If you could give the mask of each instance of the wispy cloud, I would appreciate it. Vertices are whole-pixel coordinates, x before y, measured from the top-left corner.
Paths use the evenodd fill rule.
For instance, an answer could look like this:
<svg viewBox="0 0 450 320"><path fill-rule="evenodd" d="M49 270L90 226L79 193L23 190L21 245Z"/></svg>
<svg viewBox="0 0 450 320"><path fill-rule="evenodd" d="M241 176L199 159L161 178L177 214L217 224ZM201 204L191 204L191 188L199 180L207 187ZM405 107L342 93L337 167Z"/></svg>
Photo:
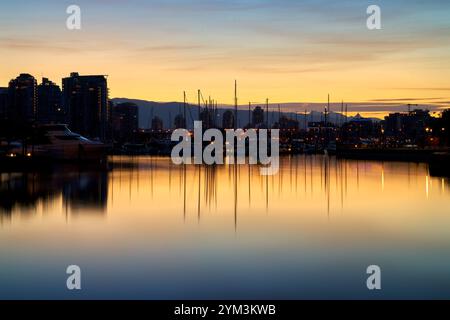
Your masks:
<svg viewBox="0 0 450 320"><path fill-rule="evenodd" d="M135 51L142 52L174 52L198 50L205 49L205 45L192 44L188 45L178 44L169 44L167 45L161 45L147 46L139 48Z"/></svg>
<svg viewBox="0 0 450 320"><path fill-rule="evenodd" d="M395 90L414 91L450 91L450 87L415 87L413 88L390 88L388 89Z"/></svg>
<svg viewBox="0 0 450 320"><path fill-rule="evenodd" d="M28 50L33 50L62 53L66 54L79 52L83 50L82 48L71 45L55 44L49 41L43 40L32 39L20 38L0 38L0 48L4 50L15 50L19 51Z"/></svg>
<svg viewBox="0 0 450 320"><path fill-rule="evenodd" d="M396 98L378 99L374 99L367 101L370 102L397 102L406 101L404 102L413 101L431 101L436 100L447 99L449 98L437 97L428 98L430 97L426 98Z"/></svg>
<svg viewBox="0 0 450 320"><path fill-rule="evenodd" d="M348 100L365 101L371 97L377 98L368 103L392 107L409 102L440 104L448 100L446 91L450 91L450 81L446 75L450 69L450 2L441 0L377 0L382 9L382 30L373 32L366 29L366 7L373 2L366 0L134 0L81 0L77 2L82 8L82 31L70 33L65 27L65 7L70 1L42 0L36 3L17 1L4 2L0 15L0 53L8 65L2 67L0 78L4 83L26 68L33 72L47 72L57 79L63 70L74 68L88 72L106 72L110 74L111 90L117 94L160 100L171 99L183 88L204 86L226 99L230 97L228 83L237 78L245 82L249 100L260 100L259 94L270 95L278 101L296 99L300 89L305 100L318 101L329 92ZM37 61L43 60L52 62L47 66L38 65Z"/></svg>

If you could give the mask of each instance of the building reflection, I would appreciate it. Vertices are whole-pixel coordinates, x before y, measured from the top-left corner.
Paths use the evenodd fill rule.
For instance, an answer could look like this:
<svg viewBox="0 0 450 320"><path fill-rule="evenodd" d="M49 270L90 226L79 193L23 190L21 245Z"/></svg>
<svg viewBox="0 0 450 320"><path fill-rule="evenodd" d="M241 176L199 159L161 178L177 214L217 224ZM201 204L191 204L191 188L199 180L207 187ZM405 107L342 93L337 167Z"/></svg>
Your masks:
<svg viewBox="0 0 450 320"><path fill-rule="evenodd" d="M106 207L108 195L108 173L104 170L99 172L79 172L65 182L62 189L62 196L65 207L69 207L74 213L82 213L87 211L92 212L102 213L106 212Z"/></svg>
<svg viewBox="0 0 450 320"><path fill-rule="evenodd" d="M256 212L259 216L281 214L284 210L301 213L317 210L328 220L345 211L354 210L363 200L368 203L387 197L395 204L407 201L411 194L431 202L440 195L446 196L450 187L448 178L431 176L426 164L413 163L349 160L317 155L285 156L280 160L280 172L273 176L262 176L257 165L189 165L175 166L168 158L146 157L115 157L111 159L112 171L84 171L61 167L49 172L21 173L2 173L0 184L0 217L5 218L17 214L34 214L40 205L57 204L50 211L62 214L82 214L124 212L170 212L186 223L207 223L212 214L221 213L236 231L243 219Z"/></svg>
<svg viewBox="0 0 450 320"><path fill-rule="evenodd" d="M64 167L58 167L51 171L39 172L15 173L1 173L0 190L0 216L7 217L17 213L24 213L33 214L36 210L39 204L46 205L59 199L62 199L62 204L65 212L76 213L105 213L108 195L108 173L105 171L82 171Z"/></svg>

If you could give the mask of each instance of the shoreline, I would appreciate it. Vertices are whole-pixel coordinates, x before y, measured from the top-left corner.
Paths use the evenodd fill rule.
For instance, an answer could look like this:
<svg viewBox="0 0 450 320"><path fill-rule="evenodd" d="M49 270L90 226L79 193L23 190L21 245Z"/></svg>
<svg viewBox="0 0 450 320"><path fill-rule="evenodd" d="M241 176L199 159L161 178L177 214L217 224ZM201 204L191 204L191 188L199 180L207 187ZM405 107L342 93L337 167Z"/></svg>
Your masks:
<svg viewBox="0 0 450 320"><path fill-rule="evenodd" d="M413 149L408 151L397 149L338 149L334 152L330 152L328 156L338 159L359 160L375 161L425 163L429 166L430 174L434 176L450 177L450 152L444 149L439 152L434 149L429 149L421 150ZM59 168L78 170L84 171L88 170L99 171L109 171L114 168L114 161L110 158L115 157L123 157L132 159L142 157L158 157L170 159L170 155L152 154L133 155L121 154L111 154L106 157L95 161L81 161L77 159L71 160L60 160L44 158L16 157L12 158L6 157L0 157L0 173L17 172L28 172L53 171ZM322 154L298 153L291 153L289 154L280 154L282 158L294 156L313 156L318 155L327 156Z"/></svg>

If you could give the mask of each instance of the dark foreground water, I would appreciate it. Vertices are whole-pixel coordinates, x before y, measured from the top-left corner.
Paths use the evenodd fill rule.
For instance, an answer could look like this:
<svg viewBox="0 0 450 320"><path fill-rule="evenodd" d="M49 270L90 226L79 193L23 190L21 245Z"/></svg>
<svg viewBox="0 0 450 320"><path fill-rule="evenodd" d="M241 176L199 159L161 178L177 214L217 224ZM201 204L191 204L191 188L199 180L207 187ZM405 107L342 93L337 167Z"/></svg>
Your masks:
<svg viewBox="0 0 450 320"><path fill-rule="evenodd" d="M263 178L256 166L178 167L163 158L113 158L114 168L111 172L78 171L73 168L56 168L51 172L29 173L2 173L0 183L0 298L46 298L195 299L405 298L450 298L450 188L449 179L429 176L427 166L423 164L340 160L318 156L283 158L280 174ZM73 264L80 265L82 272L82 291L75 292L66 289L66 267ZM373 264L380 265L382 273L382 291L369 291L366 286L366 267Z"/></svg>

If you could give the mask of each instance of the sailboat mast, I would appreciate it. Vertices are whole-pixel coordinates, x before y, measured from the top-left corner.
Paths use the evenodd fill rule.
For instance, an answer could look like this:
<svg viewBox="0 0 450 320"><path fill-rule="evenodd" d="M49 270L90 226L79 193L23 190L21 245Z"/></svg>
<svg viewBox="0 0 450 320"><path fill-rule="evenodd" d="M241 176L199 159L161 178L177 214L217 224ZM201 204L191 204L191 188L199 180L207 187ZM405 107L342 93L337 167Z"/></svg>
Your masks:
<svg viewBox="0 0 450 320"><path fill-rule="evenodd" d="M307 133L307 109L305 109L304 118L305 133L306 131Z"/></svg>
<svg viewBox="0 0 450 320"><path fill-rule="evenodd" d="M252 126L251 119L251 102L249 102L248 109L248 118L249 128L253 127Z"/></svg>
<svg viewBox="0 0 450 320"><path fill-rule="evenodd" d="M235 80L235 88L234 92L235 96L234 107L234 128L236 131L237 127L238 119L237 108L238 104L237 91L237 80Z"/></svg>
<svg viewBox="0 0 450 320"><path fill-rule="evenodd" d="M281 108L279 103L278 106L278 122L280 126L281 112Z"/></svg>
<svg viewBox="0 0 450 320"><path fill-rule="evenodd" d="M201 93L199 88L198 93L198 120L201 121Z"/></svg>
<svg viewBox="0 0 450 320"><path fill-rule="evenodd" d="M184 92L184 97L183 110L184 116L183 114L184 120L184 125L186 128L187 130L187 122L186 107L186 93L184 90L183 94Z"/></svg>

